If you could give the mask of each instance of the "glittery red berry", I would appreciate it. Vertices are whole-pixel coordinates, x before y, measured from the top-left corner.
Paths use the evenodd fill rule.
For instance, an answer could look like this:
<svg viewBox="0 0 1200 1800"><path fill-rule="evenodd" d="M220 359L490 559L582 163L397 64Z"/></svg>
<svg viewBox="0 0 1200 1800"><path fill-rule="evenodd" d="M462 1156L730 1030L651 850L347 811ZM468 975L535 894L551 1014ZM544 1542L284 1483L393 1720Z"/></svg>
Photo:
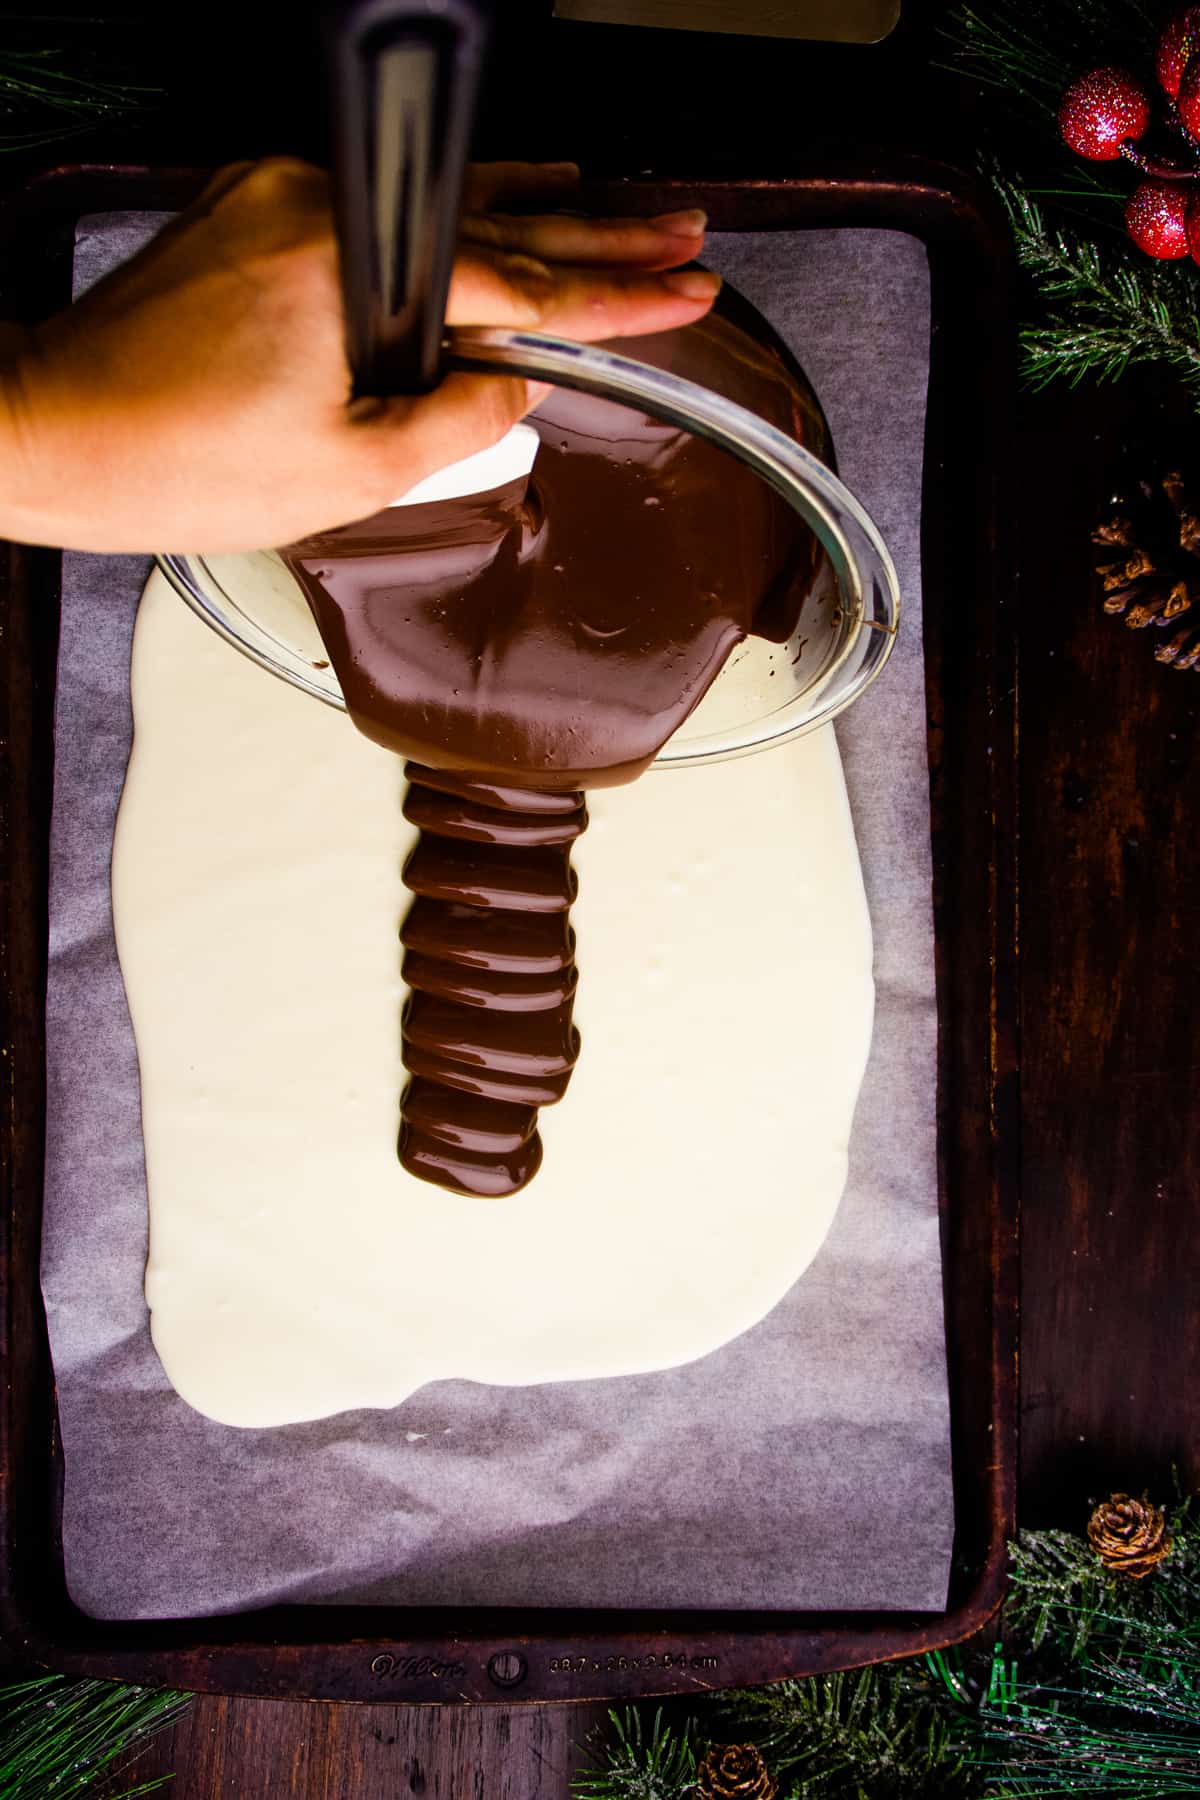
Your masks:
<svg viewBox="0 0 1200 1800"><path fill-rule="evenodd" d="M1200 139L1200 54L1193 54L1185 66L1179 85L1176 106L1180 121L1192 139Z"/></svg>
<svg viewBox="0 0 1200 1800"><path fill-rule="evenodd" d="M1125 210L1126 228L1133 242L1148 255L1158 259L1178 259L1190 253L1186 219L1189 189L1182 184L1150 181L1138 186L1130 197Z"/></svg>
<svg viewBox="0 0 1200 1800"><path fill-rule="evenodd" d="M1200 50L1200 5L1193 5L1186 8L1176 15L1165 28L1159 41L1156 64L1157 77L1164 91L1173 98L1178 95L1183 72L1189 59Z"/></svg>
<svg viewBox="0 0 1200 1800"><path fill-rule="evenodd" d="M1140 137L1149 123L1150 111L1147 95L1134 76L1118 67L1105 67L1088 72L1072 83L1063 95L1058 114L1059 129L1068 146L1078 154L1090 160L1111 160L1120 156L1123 142Z"/></svg>

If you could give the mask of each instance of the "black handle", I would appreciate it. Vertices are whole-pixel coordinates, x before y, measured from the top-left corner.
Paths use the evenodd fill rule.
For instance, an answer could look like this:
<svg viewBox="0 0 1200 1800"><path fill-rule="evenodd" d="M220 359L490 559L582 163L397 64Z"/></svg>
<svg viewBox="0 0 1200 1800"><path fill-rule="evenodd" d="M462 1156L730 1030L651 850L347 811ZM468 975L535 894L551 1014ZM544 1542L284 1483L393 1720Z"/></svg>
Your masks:
<svg viewBox="0 0 1200 1800"><path fill-rule="evenodd" d="M331 82L334 212L339 244L347 345L355 395L419 394L438 383L446 303L455 250L462 191L488 23L488 8L477 0L339 0L326 13L326 50Z"/></svg>

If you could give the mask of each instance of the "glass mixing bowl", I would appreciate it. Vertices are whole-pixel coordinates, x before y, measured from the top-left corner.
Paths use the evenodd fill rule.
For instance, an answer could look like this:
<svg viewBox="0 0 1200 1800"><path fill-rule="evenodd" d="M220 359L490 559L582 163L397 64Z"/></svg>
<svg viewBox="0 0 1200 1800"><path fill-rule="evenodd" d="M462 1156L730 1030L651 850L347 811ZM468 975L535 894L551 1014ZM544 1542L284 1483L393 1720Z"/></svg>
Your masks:
<svg viewBox="0 0 1200 1800"><path fill-rule="evenodd" d="M851 704L881 672L893 647L900 616L900 597L893 563L876 526L851 492L815 455L757 415L703 386L609 349L517 330L457 330L447 333L446 368L513 373L617 400L702 436L738 457L772 485L817 534L828 559L804 605L797 630L784 645L751 637L735 650L699 705L661 750L654 767L682 767L752 753L823 725ZM216 555L159 555L157 564L186 603L228 642L262 667L328 705L345 710L345 703L302 591L275 551Z"/></svg>

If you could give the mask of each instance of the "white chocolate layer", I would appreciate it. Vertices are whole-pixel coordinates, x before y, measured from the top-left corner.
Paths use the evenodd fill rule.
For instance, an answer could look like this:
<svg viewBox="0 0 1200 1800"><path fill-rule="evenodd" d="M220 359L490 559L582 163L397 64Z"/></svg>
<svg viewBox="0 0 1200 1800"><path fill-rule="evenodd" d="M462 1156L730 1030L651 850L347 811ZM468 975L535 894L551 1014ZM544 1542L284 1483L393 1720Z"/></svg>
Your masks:
<svg viewBox="0 0 1200 1800"><path fill-rule="evenodd" d="M709 768L651 773L632 786L590 795L591 826L577 847L580 1060L564 1103L543 1111L544 1167L524 1193L495 1202L458 1197L412 1179L397 1162L401 1002L397 927L407 901L399 871L413 834L401 815L401 765L333 713L242 660L191 615L156 573L143 598L132 657L135 743L118 822L113 873L115 928L140 1059L151 1229L146 1288L155 1345L173 1386L197 1410L228 1425L262 1427L399 1402L422 1383L451 1376L504 1385L621 1375L672 1366L709 1353L765 1316L817 1254L844 1188L851 1121L871 1039L871 931L836 743L830 728L754 757Z"/></svg>

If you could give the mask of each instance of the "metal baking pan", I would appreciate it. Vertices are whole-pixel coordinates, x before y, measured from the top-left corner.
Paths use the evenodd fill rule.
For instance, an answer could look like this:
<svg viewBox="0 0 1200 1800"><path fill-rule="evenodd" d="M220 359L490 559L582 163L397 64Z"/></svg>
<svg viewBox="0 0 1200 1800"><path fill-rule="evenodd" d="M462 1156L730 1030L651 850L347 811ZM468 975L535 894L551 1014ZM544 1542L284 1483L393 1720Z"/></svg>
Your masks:
<svg viewBox="0 0 1200 1800"><path fill-rule="evenodd" d="M922 534L939 1028L939 1194L947 1323L956 1543L948 1609L944 1614L288 1607L206 1619L129 1623L92 1621L71 1604L64 1581L60 1528L62 1465L38 1273L45 1108L44 1016L52 733L60 559L54 552L0 543L0 1005L3 1027L0 1061L0 1318L8 1364L0 1406L0 1629L17 1657L75 1674L234 1693L344 1700L513 1702L635 1697L801 1676L919 1653L973 1634L998 1606L1015 1509L1017 1291L1014 635L1000 526L1010 374L1005 326L1009 257L1004 229L970 178L935 163L823 153L821 168L780 178L712 181L661 179L594 184L590 197L601 210L654 213L699 204L719 231L884 226L924 240L932 268L933 331ZM54 168L0 202L1 317L38 319L68 301L75 220L88 211L180 208L206 180L206 171L102 166Z"/></svg>

